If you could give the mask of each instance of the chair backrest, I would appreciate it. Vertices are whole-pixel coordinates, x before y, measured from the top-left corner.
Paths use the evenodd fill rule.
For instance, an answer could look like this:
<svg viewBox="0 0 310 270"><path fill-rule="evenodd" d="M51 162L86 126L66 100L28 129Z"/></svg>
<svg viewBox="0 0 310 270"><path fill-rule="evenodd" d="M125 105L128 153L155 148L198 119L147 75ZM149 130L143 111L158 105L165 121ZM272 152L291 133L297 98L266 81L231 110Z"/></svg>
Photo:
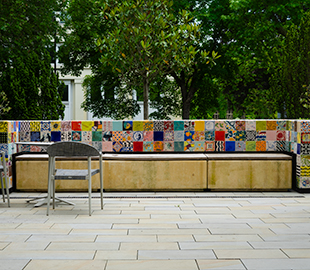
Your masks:
<svg viewBox="0 0 310 270"><path fill-rule="evenodd" d="M78 156L99 156L100 152L94 147L90 145L84 143L78 142L70 142L64 141L66 142L57 142L49 146L46 151L47 151L48 155L53 157L58 156L65 156L69 157Z"/></svg>

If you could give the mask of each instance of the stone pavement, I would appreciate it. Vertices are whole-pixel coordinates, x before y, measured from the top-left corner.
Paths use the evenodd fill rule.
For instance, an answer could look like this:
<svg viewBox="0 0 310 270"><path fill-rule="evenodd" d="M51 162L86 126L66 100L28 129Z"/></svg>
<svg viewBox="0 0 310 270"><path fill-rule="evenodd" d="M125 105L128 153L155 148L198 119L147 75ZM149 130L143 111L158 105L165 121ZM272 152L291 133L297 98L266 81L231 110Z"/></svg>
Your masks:
<svg viewBox="0 0 310 270"><path fill-rule="evenodd" d="M60 204L46 217L46 206L34 208L34 203L27 203L25 199L38 195L33 193L11 193L11 208L7 208L6 204L0 202L0 270L80 269L129 270L164 270L243 269L281 270L292 269L297 270L310 269L310 194L301 194L294 192L264 193L257 192L247 193L216 193L212 192L200 193L181 193L146 192L142 193L104 193L104 210L100 209L99 193L93 193L93 216L88 216L87 194L82 193L59 193L59 197L68 198L77 205L73 206Z"/></svg>

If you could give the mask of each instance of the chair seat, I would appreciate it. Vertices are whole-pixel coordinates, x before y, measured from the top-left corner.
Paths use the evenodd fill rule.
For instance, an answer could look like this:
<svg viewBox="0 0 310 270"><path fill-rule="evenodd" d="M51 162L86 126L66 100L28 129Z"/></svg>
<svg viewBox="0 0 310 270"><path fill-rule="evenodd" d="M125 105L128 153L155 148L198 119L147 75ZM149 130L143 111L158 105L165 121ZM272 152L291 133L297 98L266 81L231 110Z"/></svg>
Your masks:
<svg viewBox="0 0 310 270"><path fill-rule="evenodd" d="M79 170L61 169L57 169L54 179L57 180L71 180L69 179L76 180L86 180L88 176L88 170ZM92 176L100 172L100 170L98 169L92 169L91 172L91 176Z"/></svg>

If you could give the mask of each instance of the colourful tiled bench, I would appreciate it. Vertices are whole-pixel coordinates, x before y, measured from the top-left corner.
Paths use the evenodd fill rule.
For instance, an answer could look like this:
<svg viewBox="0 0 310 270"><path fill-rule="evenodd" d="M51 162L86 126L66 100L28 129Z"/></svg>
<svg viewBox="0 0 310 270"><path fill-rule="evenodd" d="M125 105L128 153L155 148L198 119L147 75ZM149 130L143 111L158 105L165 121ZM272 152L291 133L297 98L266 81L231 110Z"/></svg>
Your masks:
<svg viewBox="0 0 310 270"><path fill-rule="evenodd" d="M185 152L228 152L232 153L243 152L268 152L290 153L294 154L293 167L295 174L293 178L294 186L300 191L310 191L310 120L279 120L268 119L266 120L192 120L160 121L33 121L0 121L0 149L6 152L8 166L12 168L12 155L20 151L27 151L34 152L42 150L34 146L26 146L17 150L15 142L40 141L81 141L91 144L104 152L170 152L174 153ZM9 176L12 182L12 169Z"/></svg>

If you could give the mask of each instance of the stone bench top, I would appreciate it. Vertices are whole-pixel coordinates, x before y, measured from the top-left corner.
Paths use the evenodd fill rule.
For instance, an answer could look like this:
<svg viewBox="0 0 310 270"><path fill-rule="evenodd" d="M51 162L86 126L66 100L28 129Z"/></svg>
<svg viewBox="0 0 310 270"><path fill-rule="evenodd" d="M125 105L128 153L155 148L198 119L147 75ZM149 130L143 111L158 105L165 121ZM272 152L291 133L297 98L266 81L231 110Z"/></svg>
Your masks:
<svg viewBox="0 0 310 270"><path fill-rule="evenodd" d="M105 160L139 160L143 161L166 160L291 160L292 156L286 154L278 153L176 153L144 153L140 154L128 153L120 153L122 154L114 153L106 153L101 157ZM21 154L23 155L16 156L16 160L37 160L48 159L48 154ZM60 157L57 159L73 159L77 160L86 158L80 157ZM96 159L96 157L93 158Z"/></svg>

